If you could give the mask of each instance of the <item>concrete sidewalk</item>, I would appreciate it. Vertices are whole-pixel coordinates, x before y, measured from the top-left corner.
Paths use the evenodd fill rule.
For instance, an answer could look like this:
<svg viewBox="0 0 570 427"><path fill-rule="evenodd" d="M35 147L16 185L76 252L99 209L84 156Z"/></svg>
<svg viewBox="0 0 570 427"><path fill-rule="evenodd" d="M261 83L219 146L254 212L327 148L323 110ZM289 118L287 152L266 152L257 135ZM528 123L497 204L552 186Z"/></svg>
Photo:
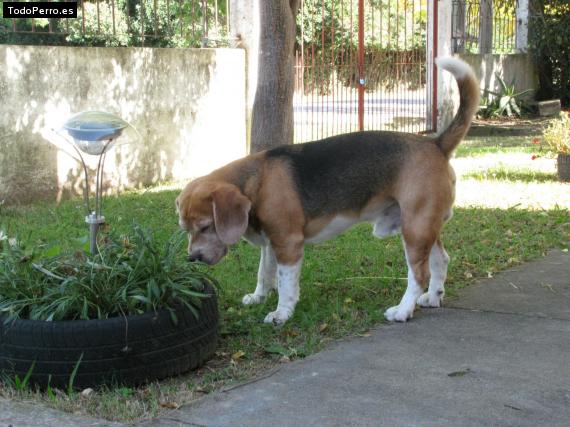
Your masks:
<svg viewBox="0 0 570 427"><path fill-rule="evenodd" d="M40 405L29 403L23 403L0 399L0 427L74 427L78 426L85 427L120 427L121 424L99 419L66 413L52 409L46 408Z"/></svg>
<svg viewBox="0 0 570 427"><path fill-rule="evenodd" d="M418 310L412 322L379 326L367 337L345 340L316 355L282 366L275 373L259 380L207 396L199 401L140 425L146 427L179 426L413 426L541 425L570 426L570 254L557 251L542 259L520 266L465 289L443 309ZM114 426L119 424L68 415L39 407L0 400L0 426Z"/></svg>
<svg viewBox="0 0 570 427"><path fill-rule="evenodd" d="M458 298L447 303L444 309L418 311L410 323L380 326L368 338L356 338L337 343L321 353L284 366L270 377L224 392L219 392L144 425L148 427L188 425L213 426L424 426L512 425L521 426L570 426L570 257L568 253L554 252L545 258L521 266L461 291Z"/></svg>

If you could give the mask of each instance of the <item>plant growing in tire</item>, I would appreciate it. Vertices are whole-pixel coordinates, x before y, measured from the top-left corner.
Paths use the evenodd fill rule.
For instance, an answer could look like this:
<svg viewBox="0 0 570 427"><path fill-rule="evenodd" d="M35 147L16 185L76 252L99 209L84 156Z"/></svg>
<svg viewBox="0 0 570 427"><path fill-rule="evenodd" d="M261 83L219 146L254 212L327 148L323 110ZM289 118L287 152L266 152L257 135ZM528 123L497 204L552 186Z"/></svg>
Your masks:
<svg viewBox="0 0 570 427"><path fill-rule="evenodd" d="M96 254L92 256L83 251L64 254L52 249L50 255L42 258L27 250L14 239L0 235L0 371L4 376L24 378L28 374L30 384L67 388L71 379L76 388L92 387L107 383L134 385L183 373L202 364L214 353L217 342L218 312L213 280L197 266L180 259L186 237L181 233L174 234L165 244L159 244L147 230L135 225L129 237L105 236L100 243Z"/></svg>

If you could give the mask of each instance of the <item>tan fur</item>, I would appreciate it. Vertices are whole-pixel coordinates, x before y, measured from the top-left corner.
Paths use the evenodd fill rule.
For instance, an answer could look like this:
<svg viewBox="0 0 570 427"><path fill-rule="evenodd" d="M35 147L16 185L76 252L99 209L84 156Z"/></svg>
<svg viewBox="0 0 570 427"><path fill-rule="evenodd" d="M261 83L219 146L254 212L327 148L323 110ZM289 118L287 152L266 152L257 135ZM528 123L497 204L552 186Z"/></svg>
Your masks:
<svg viewBox="0 0 570 427"><path fill-rule="evenodd" d="M272 244L278 262L284 264L294 264L301 258L303 253L304 235L303 230L306 222L301 203L289 170L286 165L280 162L264 168L258 195L259 199L256 212L263 230Z"/></svg>
<svg viewBox="0 0 570 427"><path fill-rule="evenodd" d="M436 138L436 143L448 158L453 151L465 136L470 126L472 118L479 107L480 89L479 82L470 68L467 68L466 75L461 77L455 76L457 81L460 97L460 107L456 115L451 123L443 133Z"/></svg>
<svg viewBox="0 0 570 427"><path fill-rule="evenodd" d="M273 246L278 263L293 264L302 257L304 242L322 231L333 219L329 214L308 220L305 216L288 166L280 162L267 163L261 153L230 164L189 184L179 197L180 215L191 227L186 228L196 232L201 221L213 217L212 194L229 185L226 179L238 177L243 170L255 166L259 174L247 181L244 190L244 196L251 201L251 208L259 220L260 227ZM344 211L343 216L358 218L375 211L390 199L397 200L402 211L402 230L410 259L414 264L418 282L425 286L427 279L425 271L429 251L439 234L453 202L454 179L446 158L434 144L420 143L414 145L398 181L389 188L371 199L361 211Z"/></svg>
<svg viewBox="0 0 570 427"><path fill-rule="evenodd" d="M445 221L449 219L454 197L455 175L447 159L467 130L478 99L478 91L471 71L458 81L462 100L460 109L451 126L440 136L434 139L407 134L405 156L393 180L386 183L358 210L345 210L332 214L323 212L307 218L290 165L280 158L270 157L264 151L231 163L187 185L176 201L180 217L180 224L189 234L189 257L215 265L227 252L228 245L235 242L240 235L255 236L264 246L269 245L279 266L300 266L305 242L334 232L338 226L339 231L357 222L368 221L375 226L374 234L380 237L393 233L392 227L401 228L410 272L420 288L426 288L430 277L430 252L434 245L444 253L439 236ZM405 320L412 315L395 306L387 311L389 320ZM245 301L261 300L264 295L252 294ZM406 303L416 296L412 291ZM276 316L271 313L269 319L275 321ZM360 166L347 164L346 169ZM342 184L351 187L351 181Z"/></svg>

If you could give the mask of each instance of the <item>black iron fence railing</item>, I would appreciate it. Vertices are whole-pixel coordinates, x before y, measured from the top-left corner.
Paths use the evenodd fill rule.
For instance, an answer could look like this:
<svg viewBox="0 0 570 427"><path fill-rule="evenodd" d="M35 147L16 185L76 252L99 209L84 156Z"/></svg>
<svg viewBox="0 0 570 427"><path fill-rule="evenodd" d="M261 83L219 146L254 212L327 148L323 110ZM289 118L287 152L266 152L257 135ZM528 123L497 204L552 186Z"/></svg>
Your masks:
<svg viewBox="0 0 570 427"><path fill-rule="evenodd" d="M452 44L454 52L460 53L464 52L471 53L510 53L516 51L516 39L517 23L516 14L517 0L452 0Z"/></svg>
<svg viewBox="0 0 570 427"><path fill-rule="evenodd" d="M226 45L228 40L229 0L77 0L77 18L62 19L46 18L0 18L0 43L23 44L36 45L40 44L82 46L143 46L166 47L197 47Z"/></svg>

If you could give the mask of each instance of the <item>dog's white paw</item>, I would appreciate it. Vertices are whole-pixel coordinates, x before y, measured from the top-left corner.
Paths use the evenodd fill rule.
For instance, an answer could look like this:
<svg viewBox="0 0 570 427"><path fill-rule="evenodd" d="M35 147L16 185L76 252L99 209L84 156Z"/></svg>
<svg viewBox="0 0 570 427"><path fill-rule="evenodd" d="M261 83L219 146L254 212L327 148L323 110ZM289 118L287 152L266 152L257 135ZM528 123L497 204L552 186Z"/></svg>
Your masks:
<svg viewBox="0 0 570 427"><path fill-rule="evenodd" d="M247 305L259 304L264 302L266 298L265 296L256 294L254 293L250 293L252 294L247 294L243 297L242 302L242 304Z"/></svg>
<svg viewBox="0 0 570 427"><path fill-rule="evenodd" d="M384 314L385 318L389 321L394 322L394 321L399 322L405 322L413 317L413 306L411 310L402 309L398 304L398 306L394 306L386 310Z"/></svg>
<svg viewBox="0 0 570 427"><path fill-rule="evenodd" d="M290 317L291 313L285 310L279 309L278 310L271 312L265 317L264 322L264 323L277 325L281 325L285 323L288 319Z"/></svg>
<svg viewBox="0 0 570 427"><path fill-rule="evenodd" d="M431 294L427 292L418 297L417 304L422 307L427 308L438 308L442 306L443 300L443 294L442 292L441 296Z"/></svg>

